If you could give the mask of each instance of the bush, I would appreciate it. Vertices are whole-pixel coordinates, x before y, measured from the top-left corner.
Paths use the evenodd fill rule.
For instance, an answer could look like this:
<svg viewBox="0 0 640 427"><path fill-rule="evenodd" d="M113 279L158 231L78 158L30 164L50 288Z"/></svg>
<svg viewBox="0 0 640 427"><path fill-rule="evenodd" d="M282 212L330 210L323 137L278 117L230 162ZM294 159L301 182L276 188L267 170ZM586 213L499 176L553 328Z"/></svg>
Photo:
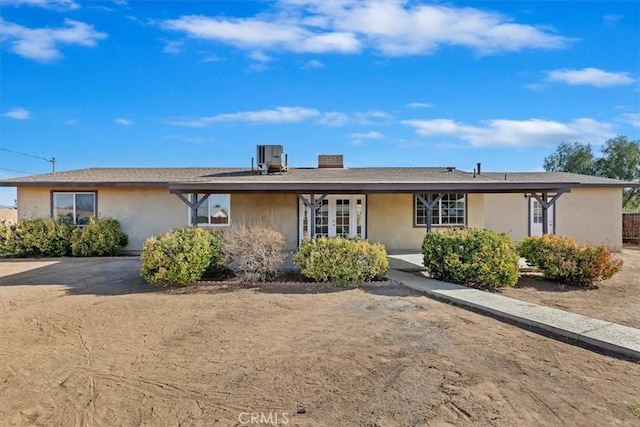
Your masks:
<svg viewBox="0 0 640 427"><path fill-rule="evenodd" d="M60 219L44 218L20 219L17 224L3 224L0 227L0 252L16 257L56 257L68 255L71 251L70 240L71 234L75 226L69 225Z"/></svg>
<svg viewBox="0 0 640 427"><path fill-rule="evenodd" d="M425 267L433 278L474 287L493 289L497 287L512 286L516 284L519 275L518 258L515 248L509 236L505 234L482 229L453 229L444 231L427 233L423 241L422 250Z"/></svg>
<svg viewBox="0 0 640 427"><path fill-rule="evenodd" d="M158 286L183 286L194 282L200 279L205 271L219 258L220 236L202 228L194 227L177 229L164 233L159 236L150 238L145 241L141 257L142 261L141 276L147 281Z"/></svg>
<svg viewBox="0 0 640 427"><path fill-rule="evenodd" d="M300 269L302 274L317 281L335 283L341 286L356 286L368 281L384 278L389 268L386 250L384 245L363 240L353 239L347 239L339 237L319 237L303 242L294 257L294 263Z"/></svg>
<svg viewBox="0 0 640 427"><path fill-rule="evenodd" d="M223 239L223 252L229 267L240 280L247 282L265 281L275 277L281 271L286 255L285 251L286 247L284 235L280 232L260 224L249 225L241 224L235 225L225 231Z"/></svg>
<svg viewBox="0 0 640 427"><path fill-rule="evenodd" d="M110 256L117 255L120 250L128 244L128 237L121 229L119 221L112 218L103 218L99 219L91 217L88 224L74 229L70 237L72 255L81 257L96 256Z"/></svg>
<svg viewBox="0 0 640 427"><path fill-rule="evenodd" d="M584 287L593 287L596 282L610 278L622 269L623 261L612 256L611 252L604 246L580 245L573 239L555 235L545 235L541 237L529 237L523 240L518 246L518 250L521 256L527 259L528 263L538 268L542 271L545 278L566 284Z"/></svg>

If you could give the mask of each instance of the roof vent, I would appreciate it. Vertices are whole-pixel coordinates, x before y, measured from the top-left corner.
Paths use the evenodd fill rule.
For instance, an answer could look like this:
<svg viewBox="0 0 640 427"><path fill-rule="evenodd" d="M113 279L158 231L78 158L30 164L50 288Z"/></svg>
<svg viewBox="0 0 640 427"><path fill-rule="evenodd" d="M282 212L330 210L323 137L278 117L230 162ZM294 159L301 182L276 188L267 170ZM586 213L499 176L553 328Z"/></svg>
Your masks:
<svg viewBox="0 0 640 427"><path fill-rule="evenodd" d="M257 165L261 174L266 174L272 172L281 172L286 169L282 164L283 146L281 145L258 145L256 151Z"/></svg>
<svg viewBox="0 0 640 427"><path fill-rule="evenodd" d="M343 159L343 155L328 155L324 154L318 156L318 168L344 168Z"/></svg>
<svg viewBox="0 0 640 427"><path fill-rule="evenodd" d="M447 166L446 168L448 172L452 172L456 170L456 167L452 166Z"/></svg>

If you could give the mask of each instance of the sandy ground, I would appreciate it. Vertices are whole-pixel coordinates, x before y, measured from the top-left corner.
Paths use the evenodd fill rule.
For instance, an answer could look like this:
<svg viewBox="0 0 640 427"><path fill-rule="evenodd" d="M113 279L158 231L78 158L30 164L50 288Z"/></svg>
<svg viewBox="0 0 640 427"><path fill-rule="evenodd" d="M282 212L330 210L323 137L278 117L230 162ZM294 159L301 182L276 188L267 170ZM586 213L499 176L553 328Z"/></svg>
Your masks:
<svg viewBox="0 0 640 427"><path fill-rule="evenodd" d="M640 366L547 338L472 312L438 302L399 286L393 287L345 290L307 285L303 288L278 286L250 290L208 285L170 292L153 290L136 277L140 262L133 258L0 262L0 425L107 425L230 426L253 425L250 417L277 425L321 426L582 425L640 425L640 418L631 411L640 401Z"/></svg>
<svg viewBox="0 0 640 427"><path fill-rule="evenodd" d="M532 276L522 276L515 288L501 290L503 295L527 301L618 323L640 329L640 249L623 249L622 253L614 255L624 261L624 267L617 275L610 279L599 283L598 289L584 289L562 285L544 280L540 277Z"/></svg>

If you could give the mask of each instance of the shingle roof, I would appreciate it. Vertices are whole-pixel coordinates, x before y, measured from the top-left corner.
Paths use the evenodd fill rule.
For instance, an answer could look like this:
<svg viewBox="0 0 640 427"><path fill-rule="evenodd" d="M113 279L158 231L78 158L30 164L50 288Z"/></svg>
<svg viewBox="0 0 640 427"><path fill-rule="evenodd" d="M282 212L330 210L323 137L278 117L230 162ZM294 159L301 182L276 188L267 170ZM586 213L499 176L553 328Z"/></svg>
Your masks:
<svg viewBox="0 0 640 427"><path fill-rule="evenodd" d="M44 186L48 187L65 186L146 186L199 189L212 187L218 190L229 187L248 191L252 189L263 191L288 188L297 190L320 188L324 185L334 188L351 185L352 189L396 188L400 189L433 188L444 185L454 188L469 189L495 188L526 189L563 188L585 186L623 187L640 185L611 179L560 172L491 172L476 176L472 173L439 167L383 167L379 168L350 168L338 169L292 168L287 172L265 175L243 168L91 168L1 180L0 186Z"/></svg>

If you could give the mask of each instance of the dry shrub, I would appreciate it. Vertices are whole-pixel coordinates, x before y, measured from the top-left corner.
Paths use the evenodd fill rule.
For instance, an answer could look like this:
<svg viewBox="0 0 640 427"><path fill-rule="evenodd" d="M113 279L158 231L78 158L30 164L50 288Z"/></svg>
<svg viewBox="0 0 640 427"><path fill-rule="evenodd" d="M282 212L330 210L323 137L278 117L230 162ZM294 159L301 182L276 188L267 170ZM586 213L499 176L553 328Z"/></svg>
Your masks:
<svg viewBox="0 0 640 427"><path fill-rule="evenodd" d="M574 240L568 237L553 235L545 235L541 237L529 237L523 240L518 246L518 251L528 262L541 270L545 278L574 286L593 287L596 282L610 278L622 269L623 261L614 257L605 246L580 245Z"/></svg>
<svg viewBox="0 0 640 427"><path fill-rule="evenodd" d="M235 224L224 232L223 252L229 267L242 282L263 282L275 278L281 270L286 256L286 247L284 235L280 232L261 223L249 224Z"/></svg>

